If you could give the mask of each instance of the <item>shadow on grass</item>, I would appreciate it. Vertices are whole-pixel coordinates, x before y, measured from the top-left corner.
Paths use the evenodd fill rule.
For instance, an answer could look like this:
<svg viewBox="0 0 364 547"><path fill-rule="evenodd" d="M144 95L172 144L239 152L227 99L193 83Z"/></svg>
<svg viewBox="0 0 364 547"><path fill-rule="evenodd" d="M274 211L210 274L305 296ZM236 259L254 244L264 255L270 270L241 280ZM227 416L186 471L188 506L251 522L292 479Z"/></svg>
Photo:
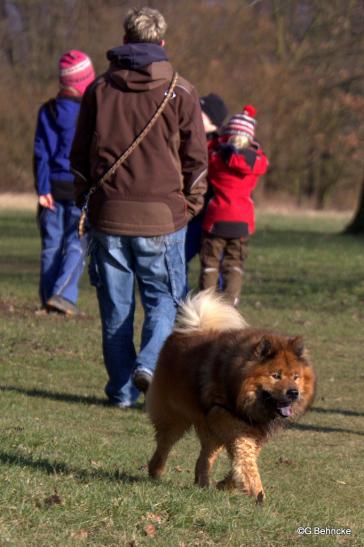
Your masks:
<svg viewBox="0 0 364 547"><path fill-rule="evenodd" d="M34 388L35 389L27 389L10 385L0 385L0 391L6 391L19 393L28 396L33 397L46 398L51 400L90 405L97 405L109 407L106 399L93 396L85 396L66 393L61 393L43 390ZM341 414L345 416L357 416L359 417L364 416L364 412L360 412L352 410L336 408L330 408L314 407L309 410L312 412L327 414ZM144 409L142 404L137 404L136 409L139 410Z"/></svg>
<svg viewBox="0 0 364 547"><path fill-rule="evenodd" d="M314 407L310 409L310 412L322 413L329 414L334 413L341 414L347 416L364 416L364 412L360 412L351 410L332 408L328 408Z"/></svg>
<svg viewBox="0 0 364 547"><path fill-rule="evenodd" d="M81 482L88 482L94 480L119 481L125 484L131 484L146 481L148 477L129 475L120 470L111 471L107 471L100 469L84 469L71 466L63 462L51 461L45 458L34 459L30 456L14 453L0 452L0 463L8 465L15 465L21 467L27 467L38 470L50 475L56 474L71 475Z"/></svg>
<svg viewBox="0 0 364 547"><path fill-rule="evenodd" d="M107 399L93 396L85 396L66 393L61 393L37 389L27 389L15 386L7 385L0 385L0 391L14 392L31 397L45 398L47 399L69 403L83 404L88 405L98 405L103 406L106 408L118 408L108 404ZM142 410L144 405L137 403L135 408L132 410Z"/></svg>
<svg viewBox="0 0 364 547"><path fill-rule="evenodd" d="M324 426L320 426L308 424L302 424L299 423L295 424L290 424L288 429L294 429L302 431L310 431L322 433L345 433L357 435L364 436L364 431L358 431L347 429L336 427Z"/></svg>

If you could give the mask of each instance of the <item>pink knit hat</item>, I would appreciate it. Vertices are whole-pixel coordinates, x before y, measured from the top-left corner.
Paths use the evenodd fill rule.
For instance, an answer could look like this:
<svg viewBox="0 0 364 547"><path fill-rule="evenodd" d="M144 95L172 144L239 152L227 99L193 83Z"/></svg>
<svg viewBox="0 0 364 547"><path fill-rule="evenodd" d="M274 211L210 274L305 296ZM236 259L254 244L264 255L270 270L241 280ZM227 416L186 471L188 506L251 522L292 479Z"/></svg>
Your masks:
<svg viewBox="0 0 364 547"><path fill-rule="evenodd" d="M82 96L86 88L95 78L95 72L90 58L83 52L75 50L70 50L62 55L59 61L59 80L61 89L75 91Z"/></svg>
<svg viewBox="0 0 364 547"><path fill-rule="evenodd" d="M243 107L243 112L238 114L234 115L229 121L223 128L221 132L222 135L246 135L250 140L254 140L255 132L256 121L254 117L256 114L256 109L251 105L247 105Z"/></svg>

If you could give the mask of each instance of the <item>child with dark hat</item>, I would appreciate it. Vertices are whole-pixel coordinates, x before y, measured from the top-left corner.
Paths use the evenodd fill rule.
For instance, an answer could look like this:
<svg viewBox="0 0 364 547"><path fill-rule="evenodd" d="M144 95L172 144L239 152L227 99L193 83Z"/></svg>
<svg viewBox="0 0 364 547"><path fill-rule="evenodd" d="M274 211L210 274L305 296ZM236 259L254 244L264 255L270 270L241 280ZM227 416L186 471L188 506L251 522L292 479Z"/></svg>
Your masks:
<svg viewBox="0 0 364 547"><path fill-rule="evenodd" d="M218 132L222 126L227 116L228 112L227 108L222 98L214 92L200 98L200 103L203 123L207 141L207 145L209 153L216 146L219 133ZM202 226L202 222L205 206L203 211L189 222L187 229L186 240L186 263L190 262L199 252L201 247ZM212 195L211 188L209 184L208 190L205 196L205 205Z"/></svg>
<svg viewBox="0 0 364 547"><path fill-rule="evenodd" d="M69 157L80 108L81 100L86 88L96 78L91 59L82 51L72 50L63 54L59 61L59 92L57 97L46 102L39 110L34 144L34 173L39 207L38 216L42 242L40 284L40 296L42 308L48 311L55 311L67 315L76 315L78 311L76 304L78 296L78 283L83 270L84 258L84 244L78 239L78 225L80 213L74 202L74 175L71 171Z"/></svg>
<svg viewBox="0 0 364 547"><path fill-rule="evenodd" d="M200 97L200 102L202 113L202 117L209 149L210 149L217 138L219 129L221 128L228 114L227 108L221 97L213 93Z"/></svg>
<svg viewBox="0 0 364 547"><path fill-rule="evenodd" d="M233 305L238 306L242 286L244 261L246 257L249 237L254 233L255 227L254 204L251 196L260 176L266 172L269 163L258 143L254 140L256 122L255 118L256 110L253 106L248 105L243 108L243 112L235 115L229 121L222 129L218 141L218 145L212 152L209 159L209 178L213 191L213 197L209 200L202 225L203 231L202 243L200 255L201 263L200 289L216 288L220 272L223 280L222 290Z"/></svg>

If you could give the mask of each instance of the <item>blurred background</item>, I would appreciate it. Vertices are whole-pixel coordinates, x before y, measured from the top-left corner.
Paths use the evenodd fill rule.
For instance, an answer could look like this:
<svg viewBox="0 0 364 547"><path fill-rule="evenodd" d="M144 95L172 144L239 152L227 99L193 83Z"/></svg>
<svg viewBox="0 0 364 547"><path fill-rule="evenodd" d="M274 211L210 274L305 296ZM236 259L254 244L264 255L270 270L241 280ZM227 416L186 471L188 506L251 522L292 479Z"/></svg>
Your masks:
<svg viewBox="0 0 364 547"><path fill-rule="evenodd" d="M166 50L172 63L181 74L194 83L200 96L214 91L223 97L231 114L238 112L244 104L250 103L257 107L257 136L270 160L270 170L261 183L256 195L257 204L295 205L303 208L355 210L359 205L363 180L363 157L362 150L364 99L364 0L158 0L152 1L90 0L0 0L0 161L1 165L0 192L33 192L32 149L37 112L40 104L58 92L57 62L61 54L68 49L82 49L92 57L98 75L107 69L106 50L122 43L124 15L128 8L146 5L161 10L168 23Z"/></svg>

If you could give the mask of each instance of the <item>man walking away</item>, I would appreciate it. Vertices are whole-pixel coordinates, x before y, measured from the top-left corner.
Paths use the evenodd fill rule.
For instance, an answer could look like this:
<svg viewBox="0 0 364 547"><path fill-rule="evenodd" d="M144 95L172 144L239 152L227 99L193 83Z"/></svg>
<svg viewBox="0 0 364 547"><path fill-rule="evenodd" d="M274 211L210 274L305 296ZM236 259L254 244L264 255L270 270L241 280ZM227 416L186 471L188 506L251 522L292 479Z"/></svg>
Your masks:
<svg viewBox="0 0 364 547"><path fill-rule="evenodd" d="M174 78L174 71L164 51L165 20L157 10L146 7L129 11L124 22L124 44L107 52L110 68L88 90L82 103L78 127L70 161L76 175L76 201L80 207L91 187L97 187L87 203L92 234L90 276L97 290L102 326L104 360L109 378L105 391L110 403L120 407L132 407L141 391L146 392L152 377L160 349L172 329L178 304L185 288L185 234L187 222L202 208L206 184L207 155L206 142L198 96L194 87L180 76L164 109L148 133L118 168L99 185L99 180L130 146L147 125L163 102ZM139 287L144 313L140 351L136 353L133 340L136 281Z"/></svg>

